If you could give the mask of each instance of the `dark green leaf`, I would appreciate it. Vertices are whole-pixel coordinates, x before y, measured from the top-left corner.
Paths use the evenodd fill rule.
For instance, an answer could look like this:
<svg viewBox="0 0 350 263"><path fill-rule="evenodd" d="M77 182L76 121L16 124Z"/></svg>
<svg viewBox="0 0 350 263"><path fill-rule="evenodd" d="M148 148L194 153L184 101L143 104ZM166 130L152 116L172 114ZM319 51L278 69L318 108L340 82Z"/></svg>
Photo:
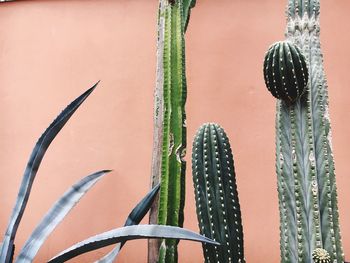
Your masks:
<svg viewBox="0 0 350 263"><path fill-rule="evenodd" d="M135 225L140 223L140 222L144 217L147 213L151 207L160 187L159 183L138 203L129 215L125 223L125 226Z"/></svg>
<svg viewBox="0 0 350 263"><path fill-rule="evenodd" d="M156 197L160 187L159 183L138 203L129 215L126 221L124 226L137 225L138 225L147 213L151 207L155 198ZM125 243L125 241L116 245L116 246L112 251L102 258L99 260L95 262L97 263L106 263L113 262L116 258L120 250Z"/></svg>

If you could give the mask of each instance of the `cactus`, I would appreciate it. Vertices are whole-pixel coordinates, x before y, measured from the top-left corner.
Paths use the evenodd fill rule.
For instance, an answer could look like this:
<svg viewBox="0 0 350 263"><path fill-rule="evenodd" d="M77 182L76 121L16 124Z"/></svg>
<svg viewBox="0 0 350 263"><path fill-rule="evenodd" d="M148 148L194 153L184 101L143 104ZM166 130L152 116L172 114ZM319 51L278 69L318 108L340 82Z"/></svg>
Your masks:
<svg viewBox="0 0 350 263"><path fill-rule="evenodd" d="M220 243L220 246L210 246L203 244L204 257L206 262L224 262L241 263L245 262L244 258L243 237L241 214L236 184L233 159L229 141L223 129L217 124L208 123L201 126L194 138L192 159L193 179L196 199L197 215L201 234L214 240Z"/></svg>
<svg viewBox="0 0 350 263"><path fill-rule="evenodd" d="M319 34L320 30L319 23L319 0L289 0L287 10L288 20L286 36L288 41L299 47L305 57L309 72L309 80L304 94L293 103L277 100L276 131L276 169L277 173L280 216L280 237L281 263L294 262L306 263L319 262L329 262L319 260L318 253L322 249L328 252L330 257L330 262L337 263L344 263L344 258L340 234L334 164L331 142L330 120L328 110L328 96L326 79L324 73Z"/></svg>
<svg viewBox="0 0 350 263"><path fill-rule="evenodd" d="M264 71L265 82L268 89L274 97L278 98L290 103L294 102L304 93L308 80L308 68L307 70L305 59L298 47L286 41L282 42L277 42L271 46L265 56Z"/></svg>
<svg viewBox="0 0 350 263"><path fill-rule="evenodd" d="M152 164L152 184L155 185L160 181L160 196L157 206L152 209L150 217L150 223L155 224L178 226L183 226L183 213L185 193L185 163L183 159L186 147L185 105L186 97L186 92L184 34L189 20L190 10L195 4L195 0L160 0L159 6L158 29L157 66L157 81L155 93L154 124L155 125ZM149 248L149 262L177 262L177 240L162 240L160 244L156 241L151 241Z"/></svg>
<svg viewBox="0 0 350 263"><path fill-rule="evenodd" d="M314 263L331 263L331 259L329 253L325 250L321 248L317 248L313 251L312 256Z"/></svg>

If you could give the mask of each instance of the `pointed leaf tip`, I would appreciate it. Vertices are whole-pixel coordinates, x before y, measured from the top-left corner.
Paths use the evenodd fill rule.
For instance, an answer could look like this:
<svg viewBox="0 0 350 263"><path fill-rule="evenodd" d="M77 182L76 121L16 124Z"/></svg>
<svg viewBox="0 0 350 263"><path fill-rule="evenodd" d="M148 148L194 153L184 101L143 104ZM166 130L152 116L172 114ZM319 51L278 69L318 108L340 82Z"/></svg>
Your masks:
<svg viewBox="0 0 350 263"><path fill-rule="evenodd" d="M90 88L83 93L80 97L88 97L96 88L100 82L100 80L98 81Z"/></svg>
<svg viewBox="0 0 350 263"><path fill-rule="evenodd" d="M147 213L152 205L157 194L160 188L160 184L159 183L153 187L147 194L134 208L129 215L126 221L124 226L138 225ZM107 263L114 262L118 256L119 252L124 245L126 241L117 244L113 250L109 253L94 263Z"/></svg>
<svg viewBox="0 0 350 263"><path fill-rule="evenodd" d="M16 260L16 263L31 263L34 259L41 246L56 227L79 201L109 170L102 170L89 175L83 178L69 188L55 204L51 208L46 214L25 243Z"/></svg>
<svg viewBox="0 0 350 263"><path fill-rule="evenodd" d="M33 183L42 160L49 146L60 131L79 107L91 93L95 88L99 82L97 82L94 86L86 91L69 104L56 118L43 133L37 142L28 161L22 180L19 192L17 198L4 238L0 253L0 262L8 262L10 261L12 246L19 224L21 220L28 201Z"/></svg>
<svg viewBox="0 0 350 263"><path fill-rule="evenodd" d="M97 86L101 81L102 80L98 80L93 86L93 88L96 88Z"/></svg>
<svg viewBox="0 0 350 263"><path fill-rule="evenodd" d="M90 176L86 176L84 180L83 178L82 181L86 180L87 181L93 180L93 178L97 178L105 176L105 175L111 171L112 170L102 170L100 171L99 171L89 175ZM81 182L77 183L80 184L80 183Z"/></svg>

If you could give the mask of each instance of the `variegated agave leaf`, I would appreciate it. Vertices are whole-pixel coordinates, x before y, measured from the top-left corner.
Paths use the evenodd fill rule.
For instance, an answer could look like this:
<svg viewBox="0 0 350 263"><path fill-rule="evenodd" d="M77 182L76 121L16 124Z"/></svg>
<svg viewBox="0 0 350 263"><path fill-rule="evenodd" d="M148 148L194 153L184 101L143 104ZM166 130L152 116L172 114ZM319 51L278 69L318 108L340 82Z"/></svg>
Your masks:
<svg viewBox="0 0 350 263"><path fill-rule="evenodd" d="M48 263L57 263L64 262L77 256L106 246L120 242L137 239L154 238L177 239L189 240L199 242L211 244L216 245L220 245L220 244L210 239L200 235L194 232L181 228L177 227L160 225L136 225L132 226L128 226L112 230L95 236L78 243L69 248L62 252L58 255L51 259Z"/></svg>
<svg viewBox="0 0 350 263"><path fill-rule="evenodd" d="M31 155L24 173L22 181L14 209L13 210L8 227L5 234L0 254L0 262L5 263L9 263L11 260L11 256L13 252L14 239L20 222L30 195L31 188L40 165L46 151L53 140L74 113L96 87L98 83L81 95L65 108L45 131L39 139L34 148Z"/></svg>
<svg viewBox="0 0 350 263"><path fill-rule="evenodd" d="M56 227L85 194L88 190L108 172L111 170L104 170L92 174L82 179L74 185L66 192L63 195L52 207L39 224L35 229L29 238L24 245L17 258L15 262L22 263L31 263L40 248L44 242Z"/></svg>
<svg viewBox="0 0 350 263"><path fill-rule="evenodd" d="M159 183L139 202L131 212L128 217L126 221L124 226L138 225L147 213L151 207L158 192L160 187ZM125 243L125 241L116 245L116 247L109 253L105 256L99 260L94 263L107 263L114 262L120 250Z"/></svg>

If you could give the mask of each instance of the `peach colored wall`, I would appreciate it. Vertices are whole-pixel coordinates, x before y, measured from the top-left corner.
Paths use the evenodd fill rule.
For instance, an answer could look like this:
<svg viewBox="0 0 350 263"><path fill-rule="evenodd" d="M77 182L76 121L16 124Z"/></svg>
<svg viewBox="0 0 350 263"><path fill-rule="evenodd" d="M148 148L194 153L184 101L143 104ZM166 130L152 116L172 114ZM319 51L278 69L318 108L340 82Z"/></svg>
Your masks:
<svg viewBox="0 0 350 263"><path fill-rule="evenodd" d="M155 76L155 54L157 1L145 0L48 0L7 2L0 5L0 205L0 233L4 233L26 162L33 146L40 134L67 103L98 80L102 80L100 86L77 112L50 147L37 176L29 203L16 239L17 248L21 247L27 236L52 203L72 184L83 176L100 169L115 169L97 184L54 232L40 251L37 262L43 262L64 248L91 235L122 225L130 209L148 191L152 142L152 111ZM220 123L230 136L235 158L237 177L243 217L247 263L279 262L279 222L274 161L274 128L275 100L267 93L262 76L262 62L265 51L272 42L283 39L285 24L285 0L197 0L197 7L193 9L187 37L188 100L187 104L188 128L188 153L186 159L190 163L191 141L197 128L202 122L213 121ZM346 0L321 0L321 38L329 87L334 149L336 163L340 211L345 252L350 253L350 214L349 173L350 129L349 114L350 52L348 48L350 27L348 12L350 3ZM122 252L118 262L146 262L146 241L131 241ZM188 168L185 227L197 231L191 176ZM180 262L202 262L201 245L187 242L180 242ZM99 251L79 258L72 262L88 262L103 254Z"/></svg>

